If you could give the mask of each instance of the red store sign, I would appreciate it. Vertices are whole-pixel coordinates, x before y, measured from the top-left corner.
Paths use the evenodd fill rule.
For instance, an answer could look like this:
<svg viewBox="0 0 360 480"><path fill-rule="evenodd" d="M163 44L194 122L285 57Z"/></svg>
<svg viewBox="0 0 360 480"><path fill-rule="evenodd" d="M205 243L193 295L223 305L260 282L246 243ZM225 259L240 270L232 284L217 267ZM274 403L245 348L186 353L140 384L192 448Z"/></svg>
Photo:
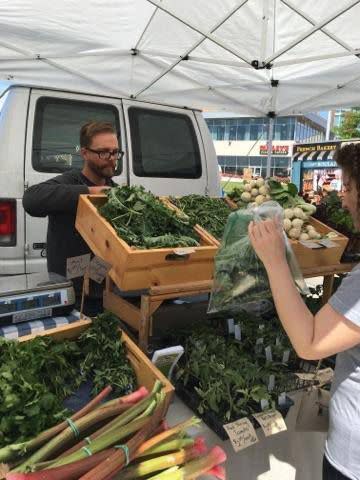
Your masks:
<svg viewBox="0 0 360 480"><path fill-rule="evenodd" d="M288 155L289 153L289 146L287 145L273 145L272 148L272 155ZM268 146L266 145L260 145L259 149L260 151L260 155L267 155L268 153Z"/></svg>

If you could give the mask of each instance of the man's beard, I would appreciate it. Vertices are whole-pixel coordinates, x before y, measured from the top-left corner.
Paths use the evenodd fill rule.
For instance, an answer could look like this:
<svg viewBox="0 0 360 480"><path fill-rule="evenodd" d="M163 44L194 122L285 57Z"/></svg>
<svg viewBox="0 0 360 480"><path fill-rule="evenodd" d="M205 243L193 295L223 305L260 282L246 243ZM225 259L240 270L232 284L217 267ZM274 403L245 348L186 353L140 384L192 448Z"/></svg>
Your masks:
<svg viewBox="0 0 360 480"><path fill-rule="evenodd" d="M88 165L91 170L98 176L102 178L110 178L114 176L115 172L115 166L111 165L107 165L102 167L100 167L96 164L92 162L88 162Z"/></svg>

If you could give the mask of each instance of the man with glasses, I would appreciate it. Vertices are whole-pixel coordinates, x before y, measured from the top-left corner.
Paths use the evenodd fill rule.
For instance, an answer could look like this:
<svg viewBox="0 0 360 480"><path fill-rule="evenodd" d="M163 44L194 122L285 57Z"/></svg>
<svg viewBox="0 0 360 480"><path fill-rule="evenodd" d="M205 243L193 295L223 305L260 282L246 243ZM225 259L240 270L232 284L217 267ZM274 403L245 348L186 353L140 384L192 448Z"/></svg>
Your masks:
<svg viewBox="0 0 360 480"><path fill-rule="evenodd" d="M116 171L118 162L122 160L123 152L120 152L117 133L112 124L107 122L87 122L80 130L80 142L81 152L84 162L82 170L70 170L45 182L32 186L25 191L23 199L23 205L26 212L35 217L48 217L47 246L47 271L66 276L66 263L68 258L91 253L89 248L75 228L75 223L78 201L81 194L95 194L116 185L112 179ZM90 297L95 301L87 300L88 314L95 314L94 309L101 309L102 288L98 289L95 283L91 282L90 289ZM81 296L83 279L74 279L74 286L79 304Z"/></svg>

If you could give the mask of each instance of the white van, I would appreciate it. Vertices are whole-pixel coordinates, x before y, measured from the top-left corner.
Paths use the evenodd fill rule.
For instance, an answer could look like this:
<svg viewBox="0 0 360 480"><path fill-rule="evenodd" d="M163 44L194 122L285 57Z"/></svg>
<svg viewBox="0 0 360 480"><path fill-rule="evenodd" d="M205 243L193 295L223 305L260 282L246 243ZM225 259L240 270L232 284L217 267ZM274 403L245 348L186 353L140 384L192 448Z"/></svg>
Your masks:
<svg viewBox="0 0 360 480"><path fill-rule="evenodd" d="M156 194L167 195L182 195L196 193L205 195L218 196L220 191L220 182L217 159L210 133L200 111L189 109L125 99L24 86L10 86L0 98L1 109L0 114L0 275L6 275L36 272L46 269L46 237L47 219L31 217L23 212L22 199L25 188L46 180L71 168L82 168L79 143L79 132L81 125L90 120L109 120L118 128L121 147L125 154L114 179L118 184L142 185Z"/></svg>

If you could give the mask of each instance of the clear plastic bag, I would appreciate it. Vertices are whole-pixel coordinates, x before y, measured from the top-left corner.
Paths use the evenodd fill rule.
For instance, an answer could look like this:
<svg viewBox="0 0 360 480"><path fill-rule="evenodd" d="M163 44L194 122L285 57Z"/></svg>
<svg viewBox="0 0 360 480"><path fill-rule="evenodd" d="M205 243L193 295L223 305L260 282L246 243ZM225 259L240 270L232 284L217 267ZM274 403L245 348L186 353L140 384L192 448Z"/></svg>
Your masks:
<svg viewBox="0 0 360 480"><path fill-rule="evenodd" d="M272 296L266 270L251 245L248 235L248 227L250 222L274 218L283 219L283 209L277 202L269 201L257 207L239 210L231 214L226 225L221 245L215 259L215 268L214 283L209 302L208 313L218 313L235 314L242 310L255 314L260 315L272 308ZM301 294L308 294L309 291L288 240L284 232L287 259L295 282Z"/></svg>

